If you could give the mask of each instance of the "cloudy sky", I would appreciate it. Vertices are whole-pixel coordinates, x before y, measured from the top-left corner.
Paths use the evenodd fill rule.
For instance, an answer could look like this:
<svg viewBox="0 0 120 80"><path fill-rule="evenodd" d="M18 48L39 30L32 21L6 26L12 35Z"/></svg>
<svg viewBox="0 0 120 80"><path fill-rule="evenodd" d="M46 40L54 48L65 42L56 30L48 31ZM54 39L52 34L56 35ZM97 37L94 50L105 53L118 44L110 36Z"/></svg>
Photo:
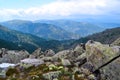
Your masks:
<svg viewBox="0 0 120 80"><path fill-rule="evenodd" d="M0 0L0 21L10 20L15 19L21 19L32 20L49 19L68 19L85 20L92 20L103 21L118 22L120 19L120 0Z"/></svg>

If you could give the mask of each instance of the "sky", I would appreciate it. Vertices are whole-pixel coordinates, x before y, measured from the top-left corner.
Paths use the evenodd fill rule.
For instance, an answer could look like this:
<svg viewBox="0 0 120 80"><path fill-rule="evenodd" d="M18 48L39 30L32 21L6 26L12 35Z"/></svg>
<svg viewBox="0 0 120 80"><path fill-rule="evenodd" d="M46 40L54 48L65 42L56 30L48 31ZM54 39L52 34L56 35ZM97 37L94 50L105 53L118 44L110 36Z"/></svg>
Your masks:
<svg viewBox="0 0 120 80"><path fill-rule="evenodd" d="M92 21L115 22L119 22L120 20L120 0L0 0L0 21L12 20L15 19L32 20L53 19L51 20L58 19L70 19L87 21L87 20L89 21L94 20Z"/></svg>

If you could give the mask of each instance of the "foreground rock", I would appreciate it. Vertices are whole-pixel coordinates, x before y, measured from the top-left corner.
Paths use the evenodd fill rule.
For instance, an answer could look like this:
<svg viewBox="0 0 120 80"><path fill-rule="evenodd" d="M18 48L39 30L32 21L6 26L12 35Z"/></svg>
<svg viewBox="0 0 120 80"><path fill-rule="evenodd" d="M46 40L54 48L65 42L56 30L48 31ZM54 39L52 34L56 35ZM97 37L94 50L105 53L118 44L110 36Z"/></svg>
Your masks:
<svg viewBox="0 0 120 80"><path fill-rule="evenodd" d="M86 49L87 57L87 61L91 63L95 71L96 70L100 68L100 67L107 63L111 60L118 56L120 56L120 52L119 47L110 47L106 45L104 45L98 42L92 41L88 41L86 44Z"/></svg>
<svg viewBox="0 0 120 80"><path fill-rule="evenodd" d="M120 57L116 59L107 65L103 67L100 69L101 75L101 79L106 80L120 80Z"/></svg>

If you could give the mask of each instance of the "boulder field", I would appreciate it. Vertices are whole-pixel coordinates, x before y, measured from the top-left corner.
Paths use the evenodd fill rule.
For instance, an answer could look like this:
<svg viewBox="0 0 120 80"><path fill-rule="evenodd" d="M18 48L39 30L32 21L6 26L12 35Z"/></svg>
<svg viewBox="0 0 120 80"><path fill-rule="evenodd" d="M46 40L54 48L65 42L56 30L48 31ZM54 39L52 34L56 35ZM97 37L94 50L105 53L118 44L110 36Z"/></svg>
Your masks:
<svg viewBox="0 0 120 80"><path fill-rule="evenodd" d="M118 40L116 41L110 45L106 44L102 44L99 42L94 41L90 40L85 44L79 44L75 47L71 49L61 51L56 53L52 50L51 49L44 51L46 52L41 51L41 47L36 50L31 54L24 50L18 51L4 49L0 49L0 62L3 63L3 62L10 63L19 64L15 67L11 69L13 70L10 72L9 71L10 67L6 73L6 77L1 79L5 80L9 80L7 79L13 80L11 79L18 80L120 80L120 46L118 45L117 44L120 39L116 39ZM21 60L26 60L26 59L31 61L30 63L28 60L26 64L21 62ZM36 63L37 65L39 61L41 62L42 60L42 64L35 66ZM34 61L37 60L37 62Z"/></svg>

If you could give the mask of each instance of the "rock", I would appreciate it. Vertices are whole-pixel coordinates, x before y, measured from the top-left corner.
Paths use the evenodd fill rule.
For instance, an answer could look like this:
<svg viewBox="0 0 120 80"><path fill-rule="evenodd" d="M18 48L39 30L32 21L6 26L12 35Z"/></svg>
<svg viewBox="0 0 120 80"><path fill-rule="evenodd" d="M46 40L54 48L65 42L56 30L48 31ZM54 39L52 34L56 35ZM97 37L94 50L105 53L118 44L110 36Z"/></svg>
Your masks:
<svg viewBox="0 0 120 80"><path fill-rule="evenodd" d="M41 54L42 56L41 48L39 48L33 52L32 55L34 55L36 58L40 56Z"/></svg>
<svg viewBox="0 0 120 80"><path fill-rule="evenodd" d="M95 71L94 68L94 66L89 62L87 62L81 66L81 68L89 70L89 72L91 72Z"/></svg>
<svg viewBox="0 0 120 80"><path fill-rule="evenodd" d="M85 50L84 49L85 45L84 47L84 44L80 43L82 44L77 45L74 49L75 52L80 53L84 53Z"/></svg>
<svg viewBox="0 0 120 80"><path fill-rule="evenodd" d="M55 54L56 53L52 50L50 49L46 51L45 51L44 55L48 57L54 56Z"/></svg>
<svg viewBox="0 0 120 80"><path fill-rule="evenodd" d="M78 46L77 48L73 50L74 49L68 50L64 50L57 53L53 56L53 59L56 60L67 59L71 61L73 61L84 52L84 50L80 50L83 48L79 48L81 49L79 50Z"/></svg>
<svg viewBox="0 0 120 80"><path fill-rule="evenodd" d="M6 52L3 56L2 55L1 62L10 63L19 63L20 61L21 60L25 58L28 58L29 57L29 53L28 52L24 50L18 51L13 50L10 50L6 51Z"/></svg>
<svg viewBox="0 0 120 80"><path fill-rule="evenodd" d="M98 42L92 41L91 40L87 42L86 45L86 49L87 61L91 63L94 68L94 70L98 69L99 68L103 65L107 63L114 58L120 55L120 53L119 48L115 47L117 48L110 47L102 44Z"/></svg>
<svg viewBox="0 0 120 80"><path fill-rule="evenodd" d="M33 59L37 58L33 55L29 55L29 58Z"/></svg>
<svg viewBox="0 0 120 80"><path fill-rule="evenodd" d="M61 71L54 71L52 72L51 72L43 74L44 79L48 80L52 80L57 78L58 80L58 78L61 74Z"/></svg>
<svg viewBox="0 0 120 80"><path fill-rule="evenodd" d="M52 57L44 57L40 59L44 60L46 62L52 62L53 61Z"/></svg>
<svg viewBox="0 0 120 80"><path fill-rule="evenodd" d="M70 66L71 65L70 61L66 59L62 59L61 62L62 60L62 65L65 66Z"/></svg>
<svg viewBox="0 0 120 80"><path fill-rule="evenodd" d="M36 66L43 64L44 64L44 61L40 59L33 59L27 58L22 60L19 62L26 64L30 64Z"/></svg>
<svg viewBox="0 0 120 80"><path fill-rule="evenodd" d="M57 53L53 56L53 60L56 61L61 60L63 57L63 59L67 57L66 55L69 54L70 51L68 50L65 50L61 51Z"/></svg>
<svg viewBox="0 0 120 80"><path fill-rule="evenodd" d="M69 54L65 55L67 56L66 59L70 60L72 62L73 61L84 52L80 51L82 52L78 52L71 50L70 50Z"/></svg>
<svg viewBox="0 0 120 80"><path fill-rule="evenodd" d="M76 61L75 59L74 64L78 67L79 67L86 62L87 62L86 55L86 53L84 53L82 54L76 58Z"/></svg>
<svg viewBox="0 0 120 80"><path fill-rule="evenodd" d="M102 76L101 75L102 79L103 80L103 79L106 80L120 80L120 57L116 59L110 63L106 65L100 69L100 72Z"/></svg>

